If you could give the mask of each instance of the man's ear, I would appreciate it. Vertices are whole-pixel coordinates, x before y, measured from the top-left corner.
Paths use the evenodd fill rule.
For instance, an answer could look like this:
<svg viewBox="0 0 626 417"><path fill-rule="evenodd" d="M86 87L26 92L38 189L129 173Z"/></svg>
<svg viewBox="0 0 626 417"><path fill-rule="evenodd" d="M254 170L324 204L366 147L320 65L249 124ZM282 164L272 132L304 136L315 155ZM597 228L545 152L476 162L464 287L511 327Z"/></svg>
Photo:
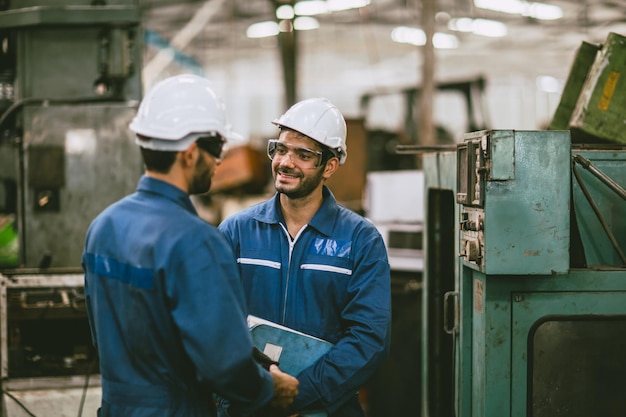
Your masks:
<svg viewBox="0 0 626 417"><path fill-rule="evenodd" d="M198 148L195 142L188 146L188 148L183 151L180 151L178 157L181 158L181 162L185 167L190 166L194 166L200 154L199 155L200 150Z"/></svg>
<svg viewBox="0 0 626 417"><path fill-rule="evenodd" d="M323 178L326 179L330 178L335 172L338 169L339 165L339 159L336 157L331 157L326 163L323 174Z"/></svg>

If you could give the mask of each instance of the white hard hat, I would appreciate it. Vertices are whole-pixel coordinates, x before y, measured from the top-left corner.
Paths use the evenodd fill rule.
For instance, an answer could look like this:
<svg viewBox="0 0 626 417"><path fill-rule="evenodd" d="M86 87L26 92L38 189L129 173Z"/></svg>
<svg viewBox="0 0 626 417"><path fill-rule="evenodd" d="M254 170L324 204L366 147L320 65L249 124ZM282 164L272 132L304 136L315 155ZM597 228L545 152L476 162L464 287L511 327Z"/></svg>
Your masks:
<svg viewBox="0 0 626 417"><path fill-rule="evenodd" d="M311 98L296 103L281 116L272 123L281 127L285 127L299 132L330 148L338 154L340 164L344 163L347 157L346 132L347 130L344 118L338 108L325 98Z"/></svg>
<svg viewBox="0 0 626 417"><path fill-rule="evenodd" d="M200 76L189 74L172 76L156 84L147 94L142 101L137 114L128 127L143 138L136 138L136 143L143 148L165 151L180 151L184 150L199 137L217 133L227 140L240 140L241 136L233 132L226 116L225 107L222 101L215 93L209 80Z"/></svg>

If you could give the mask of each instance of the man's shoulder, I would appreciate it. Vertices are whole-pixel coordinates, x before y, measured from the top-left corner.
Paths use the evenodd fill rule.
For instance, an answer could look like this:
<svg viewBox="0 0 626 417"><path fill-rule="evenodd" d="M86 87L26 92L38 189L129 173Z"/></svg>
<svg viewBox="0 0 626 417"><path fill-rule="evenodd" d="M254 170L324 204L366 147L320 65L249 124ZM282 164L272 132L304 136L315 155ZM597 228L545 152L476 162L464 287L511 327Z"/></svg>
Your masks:
<svg viewBox="0 0 626 417"><path fill-rule="evenodd" d="M349 223L351 227L359 227L367 229L376 229L373 223L369 219L354 211L344 206L338 205L338 213L340 222L345 223Z"/></svg>
<svg viewBox="0 0 626 417"><path fill-rule="evenodd" d="M225 217L220 224L220 228L223 226L231 226L235 224L240 224L265 218L271 214L272 203L271 199L255 203L232 213Z"/></svg>

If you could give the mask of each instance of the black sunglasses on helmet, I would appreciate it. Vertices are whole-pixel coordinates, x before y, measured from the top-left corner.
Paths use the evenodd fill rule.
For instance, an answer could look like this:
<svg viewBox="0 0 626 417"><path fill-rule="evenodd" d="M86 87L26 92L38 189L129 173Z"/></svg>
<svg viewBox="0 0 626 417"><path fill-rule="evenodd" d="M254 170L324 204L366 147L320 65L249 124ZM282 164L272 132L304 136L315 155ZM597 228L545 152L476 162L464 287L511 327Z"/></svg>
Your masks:
<svg viewBox="0 0 626 417"><path fill-rule="evenodd" d="M223 148L225 141L223 137L219 135L203 137L198 138L196 142L198 147L218 159L222 159Z"/></svg>

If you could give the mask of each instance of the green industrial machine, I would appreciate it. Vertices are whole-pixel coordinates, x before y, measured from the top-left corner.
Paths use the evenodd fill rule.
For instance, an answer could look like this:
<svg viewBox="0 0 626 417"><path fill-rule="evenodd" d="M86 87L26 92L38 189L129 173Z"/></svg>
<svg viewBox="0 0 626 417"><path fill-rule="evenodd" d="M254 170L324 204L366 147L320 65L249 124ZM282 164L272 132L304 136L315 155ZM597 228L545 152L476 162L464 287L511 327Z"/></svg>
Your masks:
<svg viewBox="0 0 626 417"><path fill-rule="evenodd" d="M134 190L143 169L139 152L127 127L135 113L142 93L141 76L142 41L138 0L0 0L0 378L2 391L0 416L45 415L58 417L94 414L100 398L97 361L90 337L84 302L81 257L85 233L91 220L106 206Z"/></svg>
<svg viewBox="0 0 626 417"><path fill-rule="evenodd" d="M626 324L626 201L626 147L618 144L588 145L571 143L569 130L535 131L493 130L467 133L455 150L424 154L426 213L423 354L423 417L590 416L623 416L626 405L626 363L623 359Z"/></svg>

